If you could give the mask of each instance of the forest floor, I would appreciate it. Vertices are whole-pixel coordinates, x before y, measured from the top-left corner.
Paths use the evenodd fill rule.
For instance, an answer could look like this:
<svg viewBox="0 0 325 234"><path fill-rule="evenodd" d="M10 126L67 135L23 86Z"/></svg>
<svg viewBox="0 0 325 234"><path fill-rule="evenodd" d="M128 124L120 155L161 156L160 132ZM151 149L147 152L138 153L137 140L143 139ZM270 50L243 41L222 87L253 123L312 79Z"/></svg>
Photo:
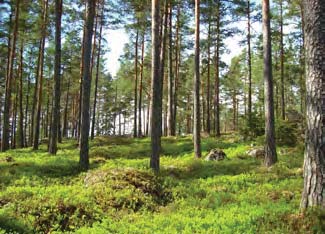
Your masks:
<svg viewBox="0 0 325 234"><path fill-rule="evenodd" d="M149 168L150 142L149 138L137 139L114 137L98 137L91 144L90 156L91 168L88 172L81 172L78 168L78 151L75 141L69 140L60 145L57 156L51 156L47 153L45 144L41 145L40 150L34 151L30 148L13 150L0 154L0 233L124 233L247 233L324 233L323 215L318 211L301 214L299 210L299 206L303 184L302 172L303 156L303 146L278 148L279 163L268 169L262 166L262 160L248 156L245 152L250 149L253 142L244 142L236 135L226 135L218 139L205 137L202 141L203 155L207 154L210 149L217 148L223 149L227 155L227 159L216 162L194 159L191 137L163 138L162 146L161 171L156 177Z"/></svg>

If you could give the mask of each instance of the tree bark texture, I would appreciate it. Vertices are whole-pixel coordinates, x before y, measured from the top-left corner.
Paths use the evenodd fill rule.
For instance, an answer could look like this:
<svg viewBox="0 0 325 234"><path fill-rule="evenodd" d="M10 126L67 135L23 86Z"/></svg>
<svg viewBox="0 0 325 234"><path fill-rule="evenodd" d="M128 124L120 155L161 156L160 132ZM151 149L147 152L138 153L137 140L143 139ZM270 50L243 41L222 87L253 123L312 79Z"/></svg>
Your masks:
<svg viewBox="0 0 325 234"><path fill-rule="evenodd" d="M138 121L138 137L142 137L143 134L142 129L142 100L143 86L143 82L144 64L144 53L145 39L145 35L144 32L142 36L141 51L141 61L140 74L139 89L139 93L138 110L139 114Z"/></svg>
<svg viewBox="0 0 325 234"><path fill-rule="evenodd" d="M206 129L208 134L210 134L211 130L211 120L210 116L211 100L210 82L211 78L210 77L211 73L210 70L211 52L210 48L211 46L211 19L209 16L208 27L208 35L207 44L208 42L207 49L208 58L207 71L207 94L206 98L207 108L207 112Z"/></svg>
<svg viewBox="0 0 325 234"><path fill-rule="evenodd" d="M25 136L24 129L24 120L23 101L23 57L24 45L24 41L22 37L21 41L20 54L19 74L19 114L18 133L18 147L23 148L24 146L24 134Z"/></svg>
<svg viewBox="0 0 325 234"><path fill-rule="evenodd" d="M136 33L135 50L135 63L134 67L135 71L134 90L134 115L133 132L133 136L134 138L137 137L137 113L138 91L138 50L139 34L139 30L137 30Z"/></svg>
<svg viewBox="0 0 325 234"><path fill-rule="evenodd" d="M160 71L160 43L159 32L160 18L159 14L160 10L159 8L160 0L152 0L152 53L151 86L151 108L150 112L151 148L152 152L151 153L150 166L155 172L159 172L159 161L161 146L161 139L162 117L162 79Z"/></svg>
<svg viewBox="0 0 325 234"><path fill-rule="evenodd" d="M43 78L44 56L44 52L46 35L47 19L48 4L48 0L45 0L44 5L43 12L42 33L41 39L40 42L40 48L38 64L37 72L38 86L36 87L37 93L36 97L37 102L36 107L34 119L34 126L33 145L33 149L37 151L39 144L41 113L42 102L43 82Z"/></svg>
<svg viewBox="0 0 325 234"><path fill-rule="evenodd" d="M181 57L180 58L181 44L180 25L180 16L181 12L180 3L178 3L177 6L176 25L176 33L175 38L176 36L175 47L175 77L174 81L173 104L173 127L175 130L175 135L176 133L177 114L178 100L178 96L177 94L179 86L178 82L179 82L180 67Z"/></svg>
<svg viewBox="0 0 325 234"><path fill-rule="evenodd" d="M284 121L285 119L286 112L285 101L285 93L284 74L284 50L283 31L283 0L280 0L280 71L281 89L281 117Z"/></svg>
<svg viewBox="0 0 325 234"><path fill-rule="evenodd" d="M248 122L249 128L251 127L252 123L252 73L251 54L251 27L250 4L250 0L247 0L247 22L248 20L247 27L247 51L248 79Z"/></svg>
<svg viewBox="0 0 325 234"><path fill-rule="evenodd" d="M265 159L264 164L268 167L276 163L277 159L275 140L274 112L273 93L273 88L272 65L271 40L270 19L270 15L269 0L263 0L262 4L263 18L263 44L264 66L264 79L265 111L265 136L266 140L265 145Z"/></svg>
<svg viewBox="0 0 325 234"><path fill-rule="evenodd" d="M196 158L200 158L201 156L201 148L200 129L201 131L200 122L200 43L200 0L195 0L195 27L196 25L195 32L195 60L194 64L195 68L194 77L194 83L193 90L194 98L193 96L194 102L194 118L193 131L194 149L194 153Z"/></svg>
<svg viewBox="0 0 325 234"><path fill-rule="evenodd" d="M169 62L168 67L168 115L167 119L168 123L168 135L170 136L174 136L175 134L175 130L173 120L174 120L173 115L173 49L172 30L172 3L173 2L169 1L169 18L168 22L169 36L169 48L168 53L169 51L168 58Z"/></svg>
<svg viewBox="0 0 325 234"><path fill-rule="evenodd" d="M101 51L102 29L103 31L103 11L102 9L101 16L100 27L99 36L97 56L96 69L95 87L94 94L93 110L92 115L92 120L91 135L91 139L94 139L95 133L96 114L96 109L98 90L99 71Z"/></svg>
<svg viewBox="0 0 325 234"><path fill-rule="evenodd" d="M217 4L217 8L216 13L217 11L216 33L215 52L214 57L215 55L214 67L215 65L215 85L214 108L214 113L215 119L214 123L215 132L215 136L218 137L221 135L220 124L220 100L219 95L220 97L219 90L219 76L220 76L219 72L220 52L220 4L219 0Z"/></svg>
<svg viewBox="0 0 325 234"><path fill-rule="evenodd" d="M12 83L14 78L13 75L13 71L15 55L17 35L18 32L19 16L20 0L17 0L16 2L15 17L15 21L12 40L11 42L11 46L9 52L8 64L7 68L8 68L6 79L5 88L5 99L3 115L2 138L1 151L3 152L9 149L10 122L10 113L11 103Z"/></svg>
<svg viewBox="0 0 325 234"><path fill-rule="evenodd" d="M90 117L90 100L91 78L90 72L91 60L91 52L93 31L95 12L96 0L87 0L87 9L85 25L84 51L83 62L83 70L82 75L83 73L82 86L82 102L81 111L80 146L80 156L79 163L82 170L87 170L89 167L89 143Z"/></svg>
<svg viewBox="0 0 325 234"><path fill-rule="evenodd" d="M305 209L305 208L313 206L321 206L324 210L325 206L325 191L324 187L325 181L325 68L324 64L325 58L325 2L322 0L304 0L303 2L305 17L304 16L305 26L304 30L305 34L306 68L306 93L307 97L306 102L307 106L306 111L307 126L306 133L304 168L304 189L302 195L301 208Z"/></svg>
<svg viewBox="0 0 325 234"><path fill-rule="evenodd" d="M52 113L52 122L51 120L52 127L49 149L49 154L56 154L57 150L57 145L58 133L60 118L60 107L61 85L61 28L62 6L62 0L55 0L55 10L56 14L55 25L55 56L54 79L54 88L53 97L54 103Z"/></svg>

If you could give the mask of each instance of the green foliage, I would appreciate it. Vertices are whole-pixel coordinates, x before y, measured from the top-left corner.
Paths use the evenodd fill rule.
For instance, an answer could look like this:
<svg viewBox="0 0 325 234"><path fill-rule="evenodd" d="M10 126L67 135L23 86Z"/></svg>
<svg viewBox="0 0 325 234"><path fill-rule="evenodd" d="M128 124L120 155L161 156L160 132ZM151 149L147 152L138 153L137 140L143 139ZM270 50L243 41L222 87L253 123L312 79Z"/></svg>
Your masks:
<svg viewBox="0 0 325 234"><path fill-rule="evenodd" d="M157 176L148 168L150 152L149 138L137 139L114 137L97 137L91 144L91 168L88 173L78 171L78 152L75 141L67 141L60 145L57 157L46 154L46 146L42 145L40 151L34 152L29 149L15 150L0 154L0 233L50 233L214 233L323 233L322 211L311 211L304 214L299 213L301 190L303 185L302 174L303 146L279 148L279 163L269 169L263 167L260 160L247 156L245 152L250 148L251 142L243 142L238 135L230 134L217 139L213 138L204 138L202 142L203 154L207 154L212 148L222 148L227 155L227 160L215 162L194 159L193 155L191 137L170 137L162 139L161 173Z"/></svg>
<svg viewBox="0 0 325 234"><path fill-rule="evenodd" d="M254 139L257 137L264 135L265 130L264 129L264 118L262 118L255 113L252 113L251 120L251 122L249 122L248 118L244 118L244 124L240 127L239 132L244 138L245 139Z"/></svg>
<svg viewBox="0 0 325 234"><path fill-rule="evenodd" d="M276 141L278 145L283 146L295 146L297 142L297 125L291 122L278 119L276 122L275 126L276 130Z"/></svg>

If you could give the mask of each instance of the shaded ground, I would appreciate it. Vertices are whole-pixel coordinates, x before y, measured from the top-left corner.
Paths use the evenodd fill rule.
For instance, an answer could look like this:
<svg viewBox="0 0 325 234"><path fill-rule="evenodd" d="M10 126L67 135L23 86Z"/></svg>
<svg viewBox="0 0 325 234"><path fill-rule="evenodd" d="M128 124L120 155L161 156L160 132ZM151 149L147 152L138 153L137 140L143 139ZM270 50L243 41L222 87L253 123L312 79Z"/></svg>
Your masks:
<svg viewBox="0 0 325 234"><path fill-rule="evenodd" d="M67 141L61 144L57 156L47 155L45 143L38 152L30 149L14 150L0 154L0 233L14 232L19 233L152 233L301 233L324 233L321 220L323 216L319 210L304 214L299 214L299 204L302 188L302 172L303 150L301 146L294 148L279 147L279 163L270 169L264 168L258 159L251 158L245 154L252 142L241 142L235 134L218 139L206 138L202 140L203 154L207 154L210 149L221 148L226 152L228 159L218 162L210 162L194 159L191 137L171 138L163 138L163 145L161 161L161 172L157 177L149 170L150 142L148 138L136 139L116 137L98 137L91 144L91 171L81 173L78 168L78 151L75 141Z"/></svg>

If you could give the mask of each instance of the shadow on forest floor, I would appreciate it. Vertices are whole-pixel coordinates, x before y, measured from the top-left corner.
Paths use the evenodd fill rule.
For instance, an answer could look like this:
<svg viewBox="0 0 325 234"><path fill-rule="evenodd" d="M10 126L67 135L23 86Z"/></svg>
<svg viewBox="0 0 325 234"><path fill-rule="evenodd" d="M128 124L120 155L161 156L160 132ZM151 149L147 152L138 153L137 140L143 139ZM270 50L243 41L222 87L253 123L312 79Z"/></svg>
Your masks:
<svg viewBox="0 0 325 234"><path fill-rule="evenodd" d="M1 162L0 165L1 176L0 183L5 185L12 184L16 180L18 180L25 176L30 177L36 176L44 179L48 178L55 179L71 179L71 178L79 175L82 171L79 166L78 161L68 159L60 157L53 159L45 159L47 160L33 162L29 161L23 161L19 160L11 162ZM98 164L91 164L91 168L95 168L99 166Z"/></svg>
<svg viewBox="0 0 325 234"><path fill-rule="evenodd" d="M90 150L90 157L101 157L107 159L125 158L126 159L141 159L150 157L151 150L150 145L150 138L135 139L124 137L99 137L92 142ZM170 156L175 157L179 157L193 152L193 145L192 141L190 137L162 137L162 147L161 151L162 155ZM236 147L239 143L232 143L224 142L218 139L209 138L202 142L202 151L209 151L214 148L226 149Z"/></svg>
<svg viewBox="0 0 325 234"><path fill-rule="evenodd" d="M171 176L178 179L190 180L197 179L204 179L220 175L228 175L233 176L251 172L253 170L257 167L261 165L261 161L254 159L247 159L243 160L237 159L227 159L224 161L215 162L209 161L195 160L185 167L169 166L162 168L161 173L165 176Z"/></svg>

